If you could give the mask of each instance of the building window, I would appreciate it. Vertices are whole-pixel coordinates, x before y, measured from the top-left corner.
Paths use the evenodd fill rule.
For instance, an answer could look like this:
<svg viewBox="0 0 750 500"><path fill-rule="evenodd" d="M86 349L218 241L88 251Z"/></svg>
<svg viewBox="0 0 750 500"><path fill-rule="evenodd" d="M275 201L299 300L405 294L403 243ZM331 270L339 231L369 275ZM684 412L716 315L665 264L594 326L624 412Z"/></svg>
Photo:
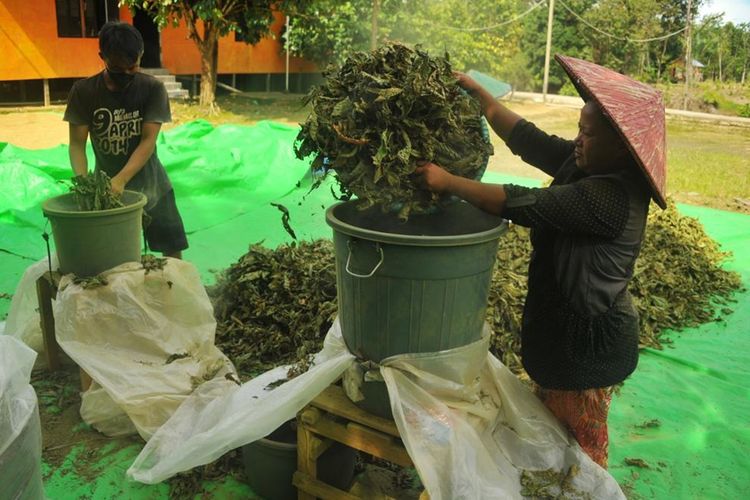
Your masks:
<svg viewBox="0 0 750 500"><path fill-rule="evenodd" d="M58 36L62 38L73 37L87 37L96 38L100 29L107 21L118 20L119 16L118 0L55 0L57 21Z"/></svg>

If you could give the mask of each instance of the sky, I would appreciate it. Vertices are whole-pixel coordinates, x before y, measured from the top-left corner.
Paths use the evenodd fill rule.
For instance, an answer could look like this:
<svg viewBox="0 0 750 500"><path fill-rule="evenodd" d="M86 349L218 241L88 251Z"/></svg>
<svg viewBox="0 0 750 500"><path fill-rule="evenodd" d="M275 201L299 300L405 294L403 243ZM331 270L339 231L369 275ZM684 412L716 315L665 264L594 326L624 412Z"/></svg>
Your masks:
<svg viewBox="0 0 750 500"><path fill-rule="evenodd" d="M702 17L708 14L723 12L725 13L724 20L726 22L732 21L735 25L743 22L750 22L750 0L708 0L707 4L700 9L699 16Z"/></svg>

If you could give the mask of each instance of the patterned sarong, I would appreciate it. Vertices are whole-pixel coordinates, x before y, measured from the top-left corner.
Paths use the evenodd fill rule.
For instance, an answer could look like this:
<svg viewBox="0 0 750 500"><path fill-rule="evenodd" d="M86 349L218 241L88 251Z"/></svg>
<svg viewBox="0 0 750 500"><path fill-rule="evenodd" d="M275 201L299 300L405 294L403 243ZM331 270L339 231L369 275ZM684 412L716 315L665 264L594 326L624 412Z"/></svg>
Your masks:
<svg viewBox="0 0 750 500"><path fill-rule="evenodd" d="M575 391L571 390L556 390L546 389L536 386L535 391L537 395L545 405L568 429L585 452L598 464L606 469L608 460L608 437L607 418L611 401L612 391L611 387Z"/></svg>

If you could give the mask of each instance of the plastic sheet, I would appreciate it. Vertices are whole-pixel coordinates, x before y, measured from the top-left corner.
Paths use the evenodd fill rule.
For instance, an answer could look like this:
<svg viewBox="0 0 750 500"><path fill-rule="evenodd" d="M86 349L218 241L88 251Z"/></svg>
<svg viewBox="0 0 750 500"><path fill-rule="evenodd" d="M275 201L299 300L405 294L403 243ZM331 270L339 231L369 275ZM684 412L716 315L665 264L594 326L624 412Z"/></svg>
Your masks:
<svg viewBox="0 0 750 500"><path fill-rule="evenodd" d="M515 376L488 352L490 330L486 325L482 340L460 348L441 352L394 356L383 361L380 371L388 387L394 419L407 449L431 498L442 499L521 498L521 471L569 471L571 467L579 469L570 482L573 489L594 498L624 498L615 480L588 457L532 393L517 380ZM179 472L213 461L228 451L263 437L291 418L318 394L354 364L354 356L347 351L337 319L326 337L325 345L309 371L271 390L266 390L270 382L285 378L288 367L275 368L238 388L219 383L202 386L149 441L128 471L130 478L151 484L161 481Z"/></svg>
<svg viewBox="0 0 750 500"><path fill-rule="evenodd" d="M43 343L39 315L37 311L38 303L36 288L36 281L50 268L48 259L44 258L27 268L17 286L12 299L4 333L20 340L39 353L43 353ZM52 254L52 269L56 269L58 265L56 254Z"/></svg>
<svg viewBox="0 0 750 500"><path fill-rule="evenodd" d="M104 286L85 288L72 282L73 275L63 276L53 309L56 323L56 337L62 349L96 382L82 397L81 414L85 421L107 435L121 435L134 430L116 409L126 414L140 435L147 440L163 424L198 385L214 379L226 380L224 376L235 371L229 360L214 346L215 322L210 301L193 264L168 258L163 269L146 272L140 263L127 263L101 274L109 282Z"/></svg>
<svg viewBox="0 0 750 500"><path fill-rule="evenodd" d="M0 335L0 497L13 499L17 498L30 499L44 498L44 494L41 473L41 456L42 438L36 393L29 382L36 354L21 342L13 337Z"/></svg>
<svg viewBox="0 0 750 500"><path fill-rule="evenodd" d="M214 461L227 452L268 435L283 423L291 419L318 394L335 381L354 359L345 346L337 320L326 337L323 350L316 355L309 371L280 385L273 384L286 379L289 366L277 367L240 386L219 380L202 385L151 438L127 472L128 476L143 483L154 484L164 480L179 472Z"/></svg>

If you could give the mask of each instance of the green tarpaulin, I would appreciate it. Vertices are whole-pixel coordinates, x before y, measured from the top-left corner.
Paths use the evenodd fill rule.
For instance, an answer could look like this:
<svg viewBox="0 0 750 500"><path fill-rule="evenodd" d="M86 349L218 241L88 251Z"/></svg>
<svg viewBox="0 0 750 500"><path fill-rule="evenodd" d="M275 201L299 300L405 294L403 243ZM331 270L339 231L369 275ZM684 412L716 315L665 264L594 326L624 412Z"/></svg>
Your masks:
<svg viewBox="0 0 750 500"><path fill-rule="evenodd" d="M610 422L610 470L627 493L646 498L744 498L750 490L750 425L747 418L750 413L750 291L736 294L737 304L719 321L673 334L674 343L663 351L643 350L638 368L613 400ZM324 219L324 209L334 202L330 181L311 193L308 165L294 158L291 147L297 128L265 121L253 126L213 126L204 121L196 121L161 134L158 144L159 154L171 177L187 229L190 246L184 257L197 265L206 284L213 282L213 272L229 267L254 242L263 241L269 248L292 240L281 225L281 214L270 202L282 203L290 210L292 228L300 239L330 237L331 232ZM0 143L0 293L11 295L26 267L47 255L42 235L46 224L39 207L43 199L68 190L60 181L70 178L66 147L38 150L26 150ZM91 498L165 498L169 490L162 485L148 486L126 482L124 472L140 450L135 446L97 449L96 443L72 447L66 460L58 467L45 466L45 489L50 498L87 496ZM682 213L699 218L710 235L735 255L726 266L741 273L745 287L750 288L750 215L680 205ZM100 459L97 477L76 474L75 456L93 448ZM246 485L229 480L209 486L216 497L249 495ZM487 173L484 181L535 184L533 180ZM0 298L0 318L6 314L10 301Z"/></svg>

